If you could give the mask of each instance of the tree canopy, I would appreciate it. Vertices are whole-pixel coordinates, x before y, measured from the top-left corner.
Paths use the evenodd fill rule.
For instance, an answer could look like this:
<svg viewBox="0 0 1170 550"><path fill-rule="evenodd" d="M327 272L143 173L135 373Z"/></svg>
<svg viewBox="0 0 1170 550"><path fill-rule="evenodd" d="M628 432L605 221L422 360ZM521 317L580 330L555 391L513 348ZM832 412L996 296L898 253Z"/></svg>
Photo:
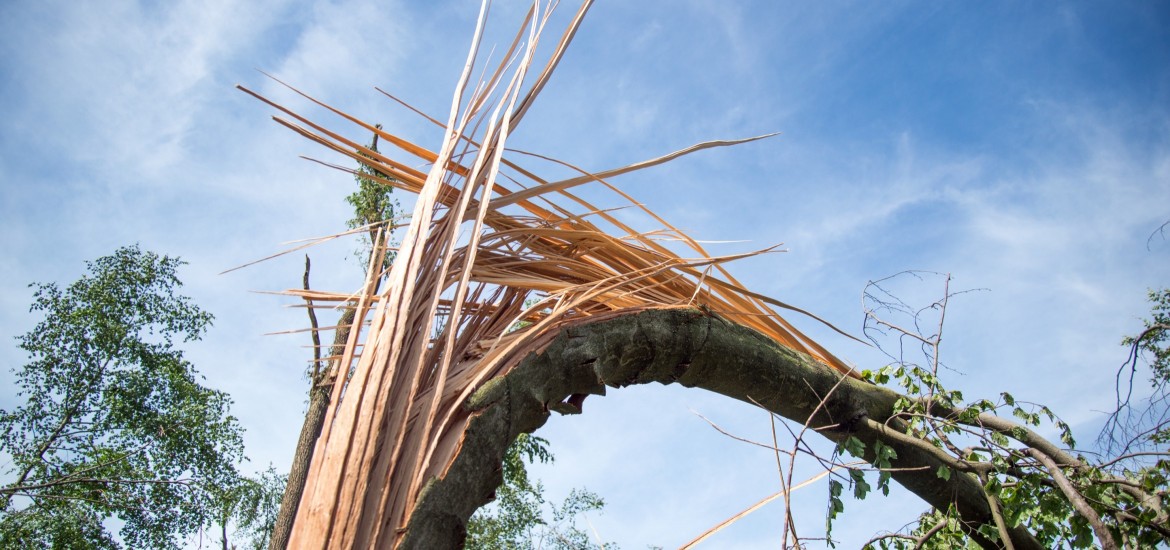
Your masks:
<svg viewBox="0 0 1170 550"><path fill-rule="evenodd" d="M41 317L34 328L18 339L30 362L13 370L23 404L10 411L0 409L0 442L9 461L5 473L7 480L0 488L0 546L7 548L119 548L105 521L121 519L120 540L134 548L179 548L181 538L216 519L216 489L237 484L236 464L242 457L241 429L229 411L231 399L224 393L204 386L193 365L185 359L179 345L203 337L213 317L178 292L182 284L177 275L181 260L128 246L87 264L87 274L63 289L54 283L34 284L32 311Z"/></svg>

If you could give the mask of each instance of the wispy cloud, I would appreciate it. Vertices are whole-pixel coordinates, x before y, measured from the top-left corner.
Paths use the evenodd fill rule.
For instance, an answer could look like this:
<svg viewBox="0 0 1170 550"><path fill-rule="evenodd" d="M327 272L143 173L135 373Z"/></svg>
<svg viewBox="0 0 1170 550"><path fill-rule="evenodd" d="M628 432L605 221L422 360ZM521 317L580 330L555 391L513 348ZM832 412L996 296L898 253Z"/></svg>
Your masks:
<svg viewBox="0 0 1170 550"><path fill-rule="evenodd" d="M860 317L856 295L865 281L910 267L954 272L957 287L992 289L956 300L943 356L964 373L952 381L973 396L1005 390L1049 404L1086 427L1107 404L1120 337L1135 328L1147 286L1165 286L1167 243L1144 249L1148 234L1170 216L1170 117L1165 106L1165 66L1150 47L1130 55L1127 44L1151 44L1143 14L1118 9L1102 15L1074 6L1051 17L1048 8L1020 8L993 16L949 8L927 11L910 5L757 3L717 8L712 3L598 3L560 70L512 143L591 168L619 166L699 141L783 131L777 138L729 150L708 151L616 183L699 238L754 241L713 247L717 253L785 242L791 253L757 258L732 268L749 286L814 310L850 330ZM330 233L342 226L349 177L298 160L296 155L330 156L269 121L267 108L231 88L237 81L303 108L305 103L253 71L258 68L363 117L418 136L434 130L371 90L379 85L440 116L445 114L472 24L467 2L432 3L282 0L147 3L117 0L103 3L9 2L0 7L0 245L11 260L0 265L0 325L8 335L28 329L26 282L75 279L86 260L130 242L186 257L188 290L219 317L216 332L191 354L212 384L234 393L256 466L287 463L303 403L304 338L259 337L259 333L303 326L303 311L280 309L278 300L245 292L299 285L299 256L221 277L219 270L271 253L282 240ZM775 482L769 459L724 449L691 407L745 433L767 429L758 411L689 392L634 393L648 408L616 403L616 417L596 413L601 399L589 398L584 417L554 421L549 430L559 464L542 472L550 489L585 485L613 499L648 499L652 504L612 508L599 522L604 537L661 544L684 524L701 531L752 499L736 496ZM351 246L315 251L315 287L345 289L357 272L341 265ZM744 545L778 541L765 524L726 534ZM506 41L523 3L497 3L495 11ZM841 342L841 354L867 365L882 358ZM14 346L0 350L7 365L24 361ZM674 452L697 455L676 468ZM354 139L369 139L361 131L339 124ZM823 492L805 507L816 517ZM656 514L656 501L670 505L671 515ZM918 502L902 509L911 520Z"/></svg>
<svg viewBox="0 0 1170 550"><path fill-rule="evenodd" d="M156 178L184 160L184 140L203 109L221 93L221 66L236 49L246 49L256 32L256 14L277 8L270 3L237 4L229 1L171 3L165 9L129 1L69 6L52 2L24 4L11 10L23 11L5 25L4 49L14 54L4 69L19 85L19 93L8 97L5 134L20 135L36 148L67 153L72 162L81 162L106 174L121 174L128 179Z"/></svg>

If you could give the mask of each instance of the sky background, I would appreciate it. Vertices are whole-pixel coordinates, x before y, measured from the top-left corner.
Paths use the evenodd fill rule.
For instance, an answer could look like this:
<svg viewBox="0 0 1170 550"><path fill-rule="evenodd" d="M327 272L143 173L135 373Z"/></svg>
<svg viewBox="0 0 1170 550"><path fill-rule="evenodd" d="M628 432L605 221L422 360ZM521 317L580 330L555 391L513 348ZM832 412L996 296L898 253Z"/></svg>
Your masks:
<svg viewBox="0 0 1170 550"><path fill-rule="evenodd" d="M766 141L703 152L613 182L697 239L749 241L710 246L712 253L732 253L783 243L786 251L736 263L731 269L749 288L810 310L851 333L861 332L860 294L866 283L911 268L951 273L951 290L985 289L955 297L948 310L942 350L947 383L973 399L1009 391L1019 399L1049 404L1089 445L1113 401L1114 372L1126 356L1119 339L1140 329L1146 290L1168 284L1170 241L1154 232L1170 218L1170 6L1159 2L753 2L601 0L594 6L553 80L508 144L596 170L621 166L703 141L782 132ZM440 132L374 90L376 85L444 119L474 26L478 2L235 0L77 2L10 0L0 3L0 252L0 335L0 409L15 405L8 369L26 361L13 338L32 327L30 282L75 281L88 261L128 244L184 258L185 291L217 318L214 330L187 351L209 385L232 394L254 470L288 467L305 403L306 335L262 336L308 325L292 300L251 292L299 287L303 260L298 254L221 276L221 271L283 249L281 242L343 231L352 177L300 159L299 155L344 162L271 122L272 109L233 88L239 83L310 114L316 112L256 71L264 70L333 105L434 148ZM588 519L601 538L626 548L675 547L778 488L774 456L716 433L696 413L743 437L770 440L768 415L751 407L681 388L642 387L588 400L581 417L555 418L539 434L551 440L557 464L537 469L553 497L584 485L610 502L603 514ZM890 499L853 503L834 531L846 549L912 520L926 505L896 490ZM772 548L779 544L782 507L774 504L712 538L707 547ZM356 241L312 249L314 288L352 290L363 273L351 257ZM837 354L863 368L878 368L886 359L805 319L792 319ZM505 47L528 4L499 0L485 46ZM802 535L823 536L824 482L801 492ZM943 292L939 278L904 286L904 296L929 300ZM545 40L552 43L577 5L563 5ZM369 140L359 129L329 120L357 141ZM589 196L603 207L621 203L601 194ZM555 175L550 167L522 159L523 165Z"/></svg>

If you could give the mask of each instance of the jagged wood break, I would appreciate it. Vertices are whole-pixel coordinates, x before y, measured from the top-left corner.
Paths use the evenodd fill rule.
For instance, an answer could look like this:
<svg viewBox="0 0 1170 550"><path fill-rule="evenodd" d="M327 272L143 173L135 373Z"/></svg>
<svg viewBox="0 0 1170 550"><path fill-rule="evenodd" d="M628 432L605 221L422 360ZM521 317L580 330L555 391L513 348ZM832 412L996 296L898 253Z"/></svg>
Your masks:
<svg viewBox="0 0 1170 550"><path fill-rule="evenodd" d="M802 311L744 288L723 267L724 262L773 250L713 258L694 240L611 186L605 179L702 150L765 138L704 142L652 160L594 174L579 170L579 176L550 182L503 156L507 140L550 78L592 3L585 0L572 18L547 59L526 85L535 51L551 13L534 4L499 64L471 87L486 16L485 2L450 112L440 147L434 152L301 93L305 98L413 158L396 161L388 151L376 152L251 91L244 90L280 111L276 121L385 177L378 181L418 195L409 227L388 274L379 272L386 239L376 249L364 288L354 295L298 290L288 292L317 302L358 300L352 332L333 376L337 381L316 446L290 540L292 548L388 548L400 544L424 484L443 477L459 454L475 411L464 406L473 393L532 353L567 324L656 308L694 306L764 335L776 345L804 354L840 375L849 368L778 315L776 309ZM661 225L652 231L637 231L606 210L593 206L570 192L584 183L607 187ZM411 167L420 159L431 166L427 173ZM379 278L386 277L382 292L371 292ZM684 254L662 243L673 242Z"/></svg>

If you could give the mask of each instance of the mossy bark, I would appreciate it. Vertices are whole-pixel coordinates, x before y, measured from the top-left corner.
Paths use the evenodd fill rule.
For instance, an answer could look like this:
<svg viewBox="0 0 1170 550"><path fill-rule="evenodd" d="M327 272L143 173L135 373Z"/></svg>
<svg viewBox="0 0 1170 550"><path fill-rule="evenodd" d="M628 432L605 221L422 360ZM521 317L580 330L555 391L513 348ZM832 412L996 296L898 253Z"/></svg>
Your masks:
<svg viewBox="0 0 1170 550"><path fill-rule="evenodd" d="M609 320L567 327L541 352L528 355L511 372L484 385L466 404L472 414L460 451L442 478L432 480L420 495L403 540L401 548L433 549L462 547L468 520L475 510L490 501L502 478L501 463L507 447L519 434L536 430L546 422L551 412L576 413L583 395L604 395L607 388L655 382L701 388L761 406L787 418L821 428L817 432L835 442L854 435L866 443L868 450L879 440L896 450L893 478L937 509L946 510L953 504L971 531L994 521L984 491L975 477L957 472L946 481L935 476L945 459L931 444L899 436L879 427L890 418L898 393L859 380L847 378L806 356L783 347L751 329L693 310L670 309L645 311ZM1012 530L1013 546L1019 550L1041 548L1025 529ZM976 540L986 547L999 546L975 534Z"/></svg>

